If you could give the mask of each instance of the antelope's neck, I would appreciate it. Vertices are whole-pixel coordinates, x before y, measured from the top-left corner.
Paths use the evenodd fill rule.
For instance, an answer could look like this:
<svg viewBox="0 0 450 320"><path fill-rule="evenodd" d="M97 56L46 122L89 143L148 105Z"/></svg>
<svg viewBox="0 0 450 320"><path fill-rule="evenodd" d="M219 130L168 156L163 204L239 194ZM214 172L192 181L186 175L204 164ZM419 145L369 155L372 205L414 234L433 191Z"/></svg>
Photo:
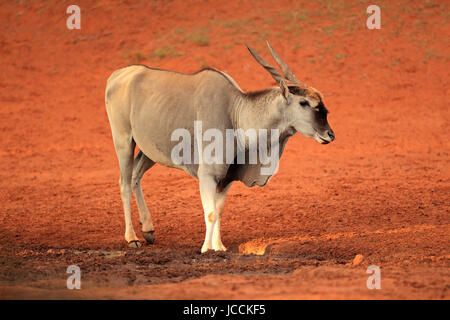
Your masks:
<svg viewBox="0 0 450 320"><path fill-rule="evenodd" d="M286 129L284 123L284 114L279 106L283 101L280 100L284 99L276 88L255 92L246 93L239 96L235 101L232 112L232 122L234 130L241 129L245 131L248 129L278 129L283 133Z"/></svg>

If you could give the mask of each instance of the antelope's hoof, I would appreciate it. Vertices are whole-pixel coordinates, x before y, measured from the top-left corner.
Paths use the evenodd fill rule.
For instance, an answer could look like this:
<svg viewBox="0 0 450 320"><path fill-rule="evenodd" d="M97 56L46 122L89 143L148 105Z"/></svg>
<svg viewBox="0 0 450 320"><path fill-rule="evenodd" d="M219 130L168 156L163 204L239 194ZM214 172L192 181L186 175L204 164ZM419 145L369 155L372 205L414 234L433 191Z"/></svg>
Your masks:
<svg viewBox="0 0 450 320"><path fill-rule="evenodd" d="M128 242L128 246L131 248L137 248L141 247L141 243L137 240L133 240Z"/></svg>
<svg viewBox="0 0 450 320"><path fill-rule="evenodd" d="M152 244L154 243L154 230L151 231L143 232L142 233L142 234L144 238L147 242L147 243Z"/></svg>
<svg viewBox="0 0 450 320"><path fill-rule="evenodd" d="M227 249L223 244L218 246L213 250L218 251L227 251Z"/></svg>

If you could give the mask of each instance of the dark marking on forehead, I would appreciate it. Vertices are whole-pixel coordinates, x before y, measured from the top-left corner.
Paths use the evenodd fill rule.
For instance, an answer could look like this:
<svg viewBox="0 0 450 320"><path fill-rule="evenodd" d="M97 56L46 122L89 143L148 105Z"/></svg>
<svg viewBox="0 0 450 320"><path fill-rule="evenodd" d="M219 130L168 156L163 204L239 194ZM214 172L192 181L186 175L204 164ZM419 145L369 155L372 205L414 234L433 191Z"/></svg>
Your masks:
<svg viewBox="0 0 450 320"><path fill-rule="evenodd" d="M309 87L291 86L287 87L289 88L290 93L301 96L306 97L308 97L317 101L317 105L315 108L316 110L325 115L329 113L329 112L324 105L322 98L322 96L316 89Z"/></svg>
<svg viewBox="0 0 450 320"><path fill-rule="evenodd" d="M289 88L290 93L301 96L308 97L317 101L320 103L322 100L320 94L315 90L308 87L292 86L287 87Z"/></svg>

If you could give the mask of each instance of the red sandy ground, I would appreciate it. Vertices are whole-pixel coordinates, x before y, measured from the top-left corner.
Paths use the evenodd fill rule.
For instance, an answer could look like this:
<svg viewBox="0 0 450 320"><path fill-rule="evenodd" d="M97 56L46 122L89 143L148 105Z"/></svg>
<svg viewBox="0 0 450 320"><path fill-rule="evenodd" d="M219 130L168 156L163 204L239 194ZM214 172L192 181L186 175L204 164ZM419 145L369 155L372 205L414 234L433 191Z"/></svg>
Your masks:
<svg viewBox="0 0 450 320"><path fill-rule="evenodd" d="M365 25L367 1L276 1L152 2L120 1L76 1L82 11L82 30L66 30L66 3L59 1L10 1L0 4L0 298L217 298L261 299L274 298L353 298L450 299L449 136L449 5L435 1L377 1L382 11L382 30L368 30ZM123 239L124 222L117 180L119 173L104 105L105 81L113 70L136 62L189 73L207 65L226 71L246 90L262 89L275 83L252 58L243 44L249 42L270 62L264 40L268 39L300 79L323 92L329 111L329 121L337 136L335 143L325 146L297 134L289 141L278 173L265 188L248 188L235 182L228 197L222 224L223 242L229 249L228 253L198 253L205 233L197 182L182 171L156 166L147 173L142 184L156 227L156 243L137 250L128 249ZM66 268L73 263L82 269L82 290L66 290ZM366 289L366 267L373 264L381 267L381 290ZM351 264L356 254L363 254L364 260L355 266ZM135 228L139 230L137 211L133 205Z"/></svg>

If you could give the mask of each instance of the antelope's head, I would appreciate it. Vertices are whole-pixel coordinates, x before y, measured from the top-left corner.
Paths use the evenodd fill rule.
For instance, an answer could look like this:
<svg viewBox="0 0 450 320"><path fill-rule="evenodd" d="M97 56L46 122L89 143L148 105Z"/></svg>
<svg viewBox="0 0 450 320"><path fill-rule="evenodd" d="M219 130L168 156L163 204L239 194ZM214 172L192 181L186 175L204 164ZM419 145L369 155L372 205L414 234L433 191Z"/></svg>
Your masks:
<svg viewBox="0 0 450 320"><path fill-rule="evenodd" d="M252 55L256 60L260 64L268 71L280 87L283 98L283 107L284 113L289 122L290 126L307 137L313 138L321 144L326 144L332 142L335 138L335 134L328 124L327 117L328 112L325 107L321 93L315 89L307 86L299 81L290 70L289 66L277 55L268 42L267 44L271 53L284 75L285 76L281 76L277 69L267 63L260 57L247 44L247 47Z"/></svg>

